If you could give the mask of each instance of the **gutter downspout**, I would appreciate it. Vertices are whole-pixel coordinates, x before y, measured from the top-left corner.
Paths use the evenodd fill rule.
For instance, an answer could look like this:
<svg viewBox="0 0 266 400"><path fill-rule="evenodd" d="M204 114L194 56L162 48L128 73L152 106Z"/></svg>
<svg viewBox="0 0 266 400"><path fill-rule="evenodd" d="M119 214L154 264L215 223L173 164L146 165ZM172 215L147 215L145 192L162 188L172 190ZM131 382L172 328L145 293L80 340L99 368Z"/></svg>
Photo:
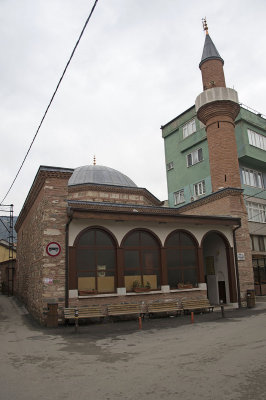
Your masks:
<svg viewBox="0 0 266 400"><path fill-rule="evenodd" d="M239 274L239 269L237 255L237 249L235 232L241 227L241 218L240 220L240 225L237 227L233 229L233 235L234 253L235 260L236 274L237 286L238 304L239 308L241 308L242 307L241 302L240 283Z"/></svg>
<svg viewBox="0 0 266 400"><path fill-rule="evenodd" d="M68 308L69 304L69 252L68 248L69 244L69 227L71 222L73 218L73 211L68 208L68 213L67 211L68 216L68 220L66 224L65 231L65 277L65 308Z"/></svg>

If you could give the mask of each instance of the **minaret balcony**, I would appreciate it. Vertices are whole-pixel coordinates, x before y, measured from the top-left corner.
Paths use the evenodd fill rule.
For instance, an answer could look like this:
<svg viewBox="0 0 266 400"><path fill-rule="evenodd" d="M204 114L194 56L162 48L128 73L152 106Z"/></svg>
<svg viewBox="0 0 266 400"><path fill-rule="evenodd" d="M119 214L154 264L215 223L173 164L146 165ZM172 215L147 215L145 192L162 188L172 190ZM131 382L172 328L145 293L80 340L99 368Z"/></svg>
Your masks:
<svg viewBox="0 0 266 400"><path fill-rule="evenodd" d="M240 108L238 100L238 94L234 89L221 87L213 87L215 88L208 89L198 95L195 102L196 111L199 119L206 125L207 121L215 116L222 116L222 115L231 117L234 121L239 112Z"/></svg>

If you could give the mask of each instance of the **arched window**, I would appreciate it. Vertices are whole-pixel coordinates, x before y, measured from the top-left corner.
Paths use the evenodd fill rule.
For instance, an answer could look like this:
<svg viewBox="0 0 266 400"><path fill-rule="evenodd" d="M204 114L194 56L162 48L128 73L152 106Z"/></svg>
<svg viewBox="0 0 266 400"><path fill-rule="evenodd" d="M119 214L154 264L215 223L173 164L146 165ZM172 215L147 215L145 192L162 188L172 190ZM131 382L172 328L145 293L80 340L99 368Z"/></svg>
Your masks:
<svg viewBox="0 0 266 400"><path fill-rule="evenodd" d="M140 285L144 286L148 283L152 289L157 289L160 285L160 255L159 246L155 238L150 233L141 230L133 232L127 236L123 244L124 250L124 268L125 284L127 291L132 291L133 281L139 281Z"/></svg>
<svg viewBox="0 0 266 400"><path fill-rule="evenodd" d="M178 231L171 234L168 238L165 245L167 259L168 281L170 288L177 288L177 284L191 284L195 287L198 282L198 272L197 249L196 245L190 235L181 231Z"/></svg>
<svg viewBox="0 0 266 400"><path fill-rule="evenodd" d="M110 235L103 230L95 228L86 231L79 237L76 249L76 261L78 280L78 289L80 294L93 293L103 293L114 292L115 288L116 251L115 245Z"/></svg>

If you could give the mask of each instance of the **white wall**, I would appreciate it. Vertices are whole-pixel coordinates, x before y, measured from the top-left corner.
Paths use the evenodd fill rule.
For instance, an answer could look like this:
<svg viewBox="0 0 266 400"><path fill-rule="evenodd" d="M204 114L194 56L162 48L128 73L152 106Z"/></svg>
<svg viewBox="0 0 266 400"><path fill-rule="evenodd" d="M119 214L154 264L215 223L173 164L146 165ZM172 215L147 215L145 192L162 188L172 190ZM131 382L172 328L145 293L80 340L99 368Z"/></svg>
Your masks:
<svg viewBox="0 0 266 400"><path fill-rule="evenodd" d="M100 226L104 227L113 233L117 240L119 245L126 234L132 229L139 228L149 229L157 235L161 241L162 245L164 245L166 237L173 231L177 229L183 229L188 231L194 235L200 245L203 237L206 233L214 229L224 234L227 238L231 246L233 246L233 239L232 232L230 227L216 225L216 226L206 224L201 225L170 223L147 222L131 221L120 221L96 219L73 219L70 224L69 231L69 246L73 246L75 240L77 236L82 230L91 226Z"/></svg>

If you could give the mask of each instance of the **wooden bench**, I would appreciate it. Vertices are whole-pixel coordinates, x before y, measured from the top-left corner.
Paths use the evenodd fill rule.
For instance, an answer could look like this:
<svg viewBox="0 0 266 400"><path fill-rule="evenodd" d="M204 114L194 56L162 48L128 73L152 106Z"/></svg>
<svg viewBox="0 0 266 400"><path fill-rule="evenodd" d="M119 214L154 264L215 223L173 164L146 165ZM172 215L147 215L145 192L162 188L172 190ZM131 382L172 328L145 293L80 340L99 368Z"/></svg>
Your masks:
<svg viewBox="0 0 266 400"><path fill-rule="evenodd" d="M148 312L149 316L155 313L174 313L177 315L176 316L181 314L182 310L182 306L176 301L173 301L169 302L164 302L152 303L148 304Z"/></svg>
<svg viewBox="0 0 266 400"><path fill-rule="evenodd" d="M109 305L107 308L108 316L112 316L111 317L115 316L132 315L141 316L142 313L141 312L140 304L115 304L113 305Z"/></svg>
<svg viewBox="0 0 266 400"><path fill-rule="evenodd" d="M185 314L186 313L197 311L203 312L208 311L208 312L213 311L214 307L215 306L210 305L209 300L207 299L194 299L190 300L183 300L182 302L182 306Z"/></svg>
<svg viewBox="0 0 266 400"><path fill-rule="evenodd" d="M75 326L77 332L78 325L78 321L79 319L92 318L101 318L105 317L105 315L102 311L100 307L95 305L91 305L93 306L84 306L73 308L65 308L64 311L64 316L65 320L74 319L75 321Z"/></svg>

